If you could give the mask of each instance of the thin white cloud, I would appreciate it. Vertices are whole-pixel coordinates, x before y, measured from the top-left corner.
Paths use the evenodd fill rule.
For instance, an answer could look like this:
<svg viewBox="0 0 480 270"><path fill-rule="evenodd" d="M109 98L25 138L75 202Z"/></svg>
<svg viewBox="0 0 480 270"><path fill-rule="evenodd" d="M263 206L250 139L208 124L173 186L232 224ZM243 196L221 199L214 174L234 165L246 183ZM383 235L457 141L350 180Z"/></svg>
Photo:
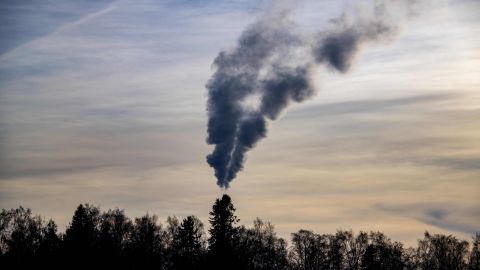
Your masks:
<svg viewBox="0 0 480 270"><path fill-rule="evenodd" d="M21 44L6 52L0 55L0 65L4 61L16 56L24 49L30 47L34 46L39 43L43 42L50 38L63 32L81 25L87 22L103 15L115 9L116 6L119 1L116 1L111 3L106 7L100 10L86 15L81 18L71 22L65 24L59 27L50 33L48 34Z"/></svg>

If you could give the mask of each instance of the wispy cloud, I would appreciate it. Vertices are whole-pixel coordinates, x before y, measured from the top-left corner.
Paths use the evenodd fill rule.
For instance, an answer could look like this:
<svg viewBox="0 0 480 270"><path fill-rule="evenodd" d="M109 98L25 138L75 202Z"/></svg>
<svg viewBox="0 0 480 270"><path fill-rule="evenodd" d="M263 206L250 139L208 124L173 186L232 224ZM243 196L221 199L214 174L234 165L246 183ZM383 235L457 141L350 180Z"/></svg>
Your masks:
<svg viewBox="0 0 480 270"><path fill-rule="evenodd" d="M17 52L27 47L32 46L64 31L79 25L90 20L109 12L114 8L115 2L111 3L104 8L101 6L101 2L94 5L100 5L100 9L91 13L84 15L80 18L63 24L58 26L52 26L57 28L37 38L35 34L33 35L29 34L32 39L8 49L8 50L0 54L0 63L3 61L15 56ZM28 22L28 18L34 18L33 14L39 11L37 10L28 10L28 7L22 9L21 7L14 8L14 5L9 5L4 2L0 9L5 16L9 12L19 11L25 13L25 17ZM44 27L42 19L37 20L33 20L29 21L31 27L33 28ZM75 14L68 14L68 12L72 13L72 9L67 11L63 11L67 14L67 17L73 17ZM43 3L44 5L55 4L46 2L48 3ZM15 24L18 22L6 22L11 24ZM38 3L40 7L42 6L42 3ZM81 4L79 6L80 10L82 10ZM49 14L47 9L47 11L45 15ZM25 33L27 37L29 33ZM2 38L6 38L9 36L5 36ZM73 11L79 12L74 9ZM22 42L22 39L18 40ZM73 5L75 3L70 3Z"/></svg>
<svg viewBox="0 0 480 270"><path fill-rule="evenodd" d="M376 207L381 210L396 214L396 215L409 216L427 224L429 224L443 229L455 231L473 235L476 232L480 232L480 226L478 226L478 221L480 218L480 211L476 206L472 205L466 206L453 203L439 202L434 203L420 203L412 204L410 203L394 205L389 205L377 204Z"/></svg>

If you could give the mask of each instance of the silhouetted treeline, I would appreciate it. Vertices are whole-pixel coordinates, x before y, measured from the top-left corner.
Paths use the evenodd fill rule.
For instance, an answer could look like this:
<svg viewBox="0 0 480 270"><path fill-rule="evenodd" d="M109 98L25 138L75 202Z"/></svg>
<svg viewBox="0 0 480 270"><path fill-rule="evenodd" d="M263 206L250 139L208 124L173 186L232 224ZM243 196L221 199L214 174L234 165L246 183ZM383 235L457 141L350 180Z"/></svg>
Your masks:
<svg viewBox="0 0 480 270"><path fill-rule="evenodd" d="M450 235L432 235L426 232L423 239L419 239L417 248L406 248L400 243L391 240L381 232L360 232L356 235L349 231L338 231L334 234L317 234L311 231L301 230L293 234L289 246L284 239L277 237L272 225L259 219L255 220L252 228L237 225L239 220L235 215L235 209L229 196L225 195L220 199L216 200L210 213L208 236L201 221L193 215L180 220L170 216L162 227L156 216L147 214L132 220L125 216L124 211L118 209L101 212L99 208L87 204L78 206L69 225L64 233L58 233L56 224L52 220L46 221L22 206L17 209L3 210L0 214L0 269L7 269L194 269L252 269L259 270L280 269L284 270L339 269L443 269L447 270L462 269L469 270L480 269L480 233L475 235L471 244Z"/></svg>

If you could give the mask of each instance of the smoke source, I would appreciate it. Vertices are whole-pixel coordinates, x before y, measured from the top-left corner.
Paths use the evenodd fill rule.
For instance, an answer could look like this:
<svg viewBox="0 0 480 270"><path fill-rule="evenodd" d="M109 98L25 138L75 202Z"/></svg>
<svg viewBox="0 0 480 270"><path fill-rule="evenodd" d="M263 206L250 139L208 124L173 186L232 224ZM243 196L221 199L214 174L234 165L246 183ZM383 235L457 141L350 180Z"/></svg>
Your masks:
<svg viewBox="0 0 480 270"><path fill-rule="evenodd" d="M268 121L277 119L281 112L292 102L301 102L313 96L316 92L311 79L314 70L317 66L323 64L332 69L344 73L348 71L356 54L363 45L373 41L390 39L397 29L388 13L389 1L381 2L376 1L361 12L357 11L352 14L345 13L338 18L332 20L331 29L324 30L308 35L301 33L290 18L291 6L282 8L275 7L243 31L234 50L220 52L214 61L215 72L206 85L208 92L207 110L208 114L208 131L207 143L214 145L213 152L207 156L207 162L214 169L219 187L226 189L244 165L246 152L254 147L259 140L267 136Z"/></svg>

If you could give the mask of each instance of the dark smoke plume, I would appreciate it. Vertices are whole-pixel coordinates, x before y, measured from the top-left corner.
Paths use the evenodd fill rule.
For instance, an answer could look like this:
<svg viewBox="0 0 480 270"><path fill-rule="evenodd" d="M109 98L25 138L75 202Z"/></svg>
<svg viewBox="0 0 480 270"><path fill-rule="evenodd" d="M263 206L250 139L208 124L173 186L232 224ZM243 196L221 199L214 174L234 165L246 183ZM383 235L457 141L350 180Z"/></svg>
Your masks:
<svg viewBox="0 0 480 270"><path fill-rule="evenodd" d="M364 43L390 37L397 28L389 22L385 5L376 3L371 15L351 18L345 15L333 20L333 28L326 31L320 31L311 38L300 33L289 17L288 9L280 9L266 15L250 26L241 34L237 46L233 50L220 52L214 61L216 71L206 85L208 92L208 131L207 143L215 145L213 152L207 156L207 163L214 168L218 186L228 188L229 184L243 167L246 152L255 146L258 141L267 135L268 120L275 120L291 102L301 102L313 96L315 91L311 78L315 67L320 64L324 64L333 69L343 73L348 71L354 57Z"/></svg>

